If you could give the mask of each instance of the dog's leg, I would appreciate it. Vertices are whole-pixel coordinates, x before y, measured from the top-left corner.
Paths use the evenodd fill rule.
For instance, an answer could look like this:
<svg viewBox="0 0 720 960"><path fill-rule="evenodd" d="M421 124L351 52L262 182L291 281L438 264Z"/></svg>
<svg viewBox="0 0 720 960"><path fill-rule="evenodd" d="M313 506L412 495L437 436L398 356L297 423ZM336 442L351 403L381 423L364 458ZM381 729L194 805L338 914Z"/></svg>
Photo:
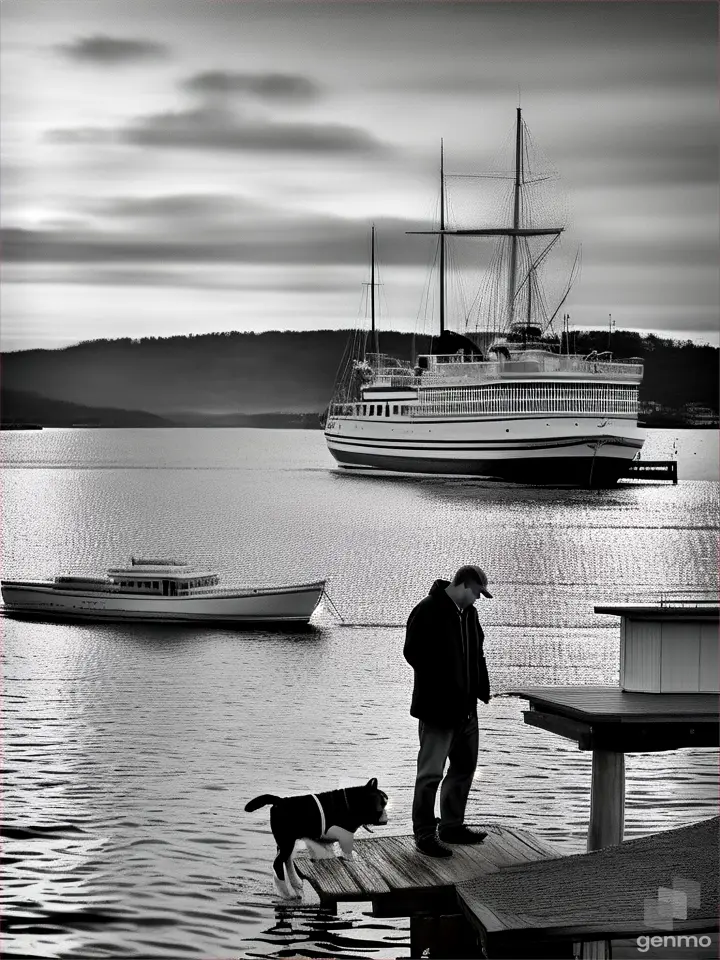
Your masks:
<svg viewBox="0 0 720 960"><path fill-rule="evenodd" d="M285 899L291 899L297 897L297 892L294 890L288 874L287 864L291 859L295 843L293 839L284 839L278 846L278 853L273 863L273 876L275 888L279 896Z"/></svg>
<svg viewBox="0 0 720 960"><path fill-rule="evenodd" d="M302 840L305 844L312 860L329 859L335 858L334 845L333 841L320 842L303 836Z"/></svg>
<svg viewBox="0 0 720 960"><path fill-rule="evenodd" d="M346 836L341 836L339 839L339 843L344 857L348 859L353 859L353 853L354 835L348 832Z"/></svg>
<svg viewBox="0 0 720 960"><path fill-rule="evenodd" d="M290 884L298 896L302 897L303 889L303 880L296 872L292 856L286 863L286 874Z"/></svg>
<svg viewBox="0 0 720 960"><path fill-rule="evenodd" d="M336 825L334 825L327 831L326 836L339 842L343 857L349 859L353 859L353 853L354 833Z"/></svg>

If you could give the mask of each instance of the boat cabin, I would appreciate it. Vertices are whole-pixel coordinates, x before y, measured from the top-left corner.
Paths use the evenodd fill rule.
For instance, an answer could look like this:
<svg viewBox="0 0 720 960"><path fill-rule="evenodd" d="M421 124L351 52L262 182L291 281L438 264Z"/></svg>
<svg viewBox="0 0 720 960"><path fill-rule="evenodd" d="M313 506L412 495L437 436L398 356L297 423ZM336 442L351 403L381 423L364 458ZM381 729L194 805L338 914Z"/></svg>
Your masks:
<svg viewBox="0 0 720 960"><path fill-rule="evenodd" d="M219 576L213 572L193 569L190 565L171 561L145 561L133 560L130 568L116 568L108 571L111 582L123 592L132 593L153 594L165 596L187 596L219 585Z"/></svg>

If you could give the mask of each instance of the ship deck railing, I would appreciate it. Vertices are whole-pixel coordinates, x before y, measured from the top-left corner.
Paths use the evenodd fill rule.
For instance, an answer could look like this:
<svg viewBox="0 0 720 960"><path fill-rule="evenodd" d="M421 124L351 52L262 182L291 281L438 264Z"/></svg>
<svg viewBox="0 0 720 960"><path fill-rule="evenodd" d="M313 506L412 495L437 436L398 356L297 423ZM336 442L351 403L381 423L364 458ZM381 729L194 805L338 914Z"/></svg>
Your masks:
<svg viewBox="0 0 720 960"><path fill-rule="evenodd" d="M426 366L414 368L409 364L370 363L368 370L372 375L372 384L379 386L409 386L444 385L452 382L463 383L480 383L518 376L529 377L553 374L562 377L578 376L584 379L611 379L639 382L643 375L643 365L632 361L599 361L571 356L529 352L509 360L480 360L473 357L460 357L456 354L448 355L435 355L419 358L426 361Z"/></svg>

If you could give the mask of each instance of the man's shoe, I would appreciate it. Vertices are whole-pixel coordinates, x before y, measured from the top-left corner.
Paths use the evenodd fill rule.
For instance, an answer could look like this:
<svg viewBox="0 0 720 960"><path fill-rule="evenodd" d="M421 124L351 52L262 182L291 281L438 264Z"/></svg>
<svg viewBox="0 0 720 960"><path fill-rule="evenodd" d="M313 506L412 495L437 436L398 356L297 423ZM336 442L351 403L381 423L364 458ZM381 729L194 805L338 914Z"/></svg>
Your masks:
<svg viewBox="0 0 720 960"><path fill-rule="evenodd" d="M418 850L428 856L436 858L448 858L453 856L452 851L438 840L433 834L428 836L415 839L415 845Z"/></svg>
<svg viewBox="0 0 720 960"><path fill-rule="evenodd" d="M478 844L484 841L487 836L487 832L473 830L464 825L440 828L439 833L440 840L445 843L460 844Z"/></svg>

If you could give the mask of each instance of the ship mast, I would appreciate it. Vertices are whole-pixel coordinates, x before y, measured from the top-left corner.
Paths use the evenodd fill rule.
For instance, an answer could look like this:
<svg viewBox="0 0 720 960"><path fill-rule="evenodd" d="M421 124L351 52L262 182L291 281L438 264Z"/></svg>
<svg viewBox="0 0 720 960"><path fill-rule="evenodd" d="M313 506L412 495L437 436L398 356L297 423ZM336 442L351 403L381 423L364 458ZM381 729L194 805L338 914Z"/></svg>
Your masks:
<svg viewBox="0 0 720 960"><path fill-rule="evenodd" d="M379 345L378 332L376 326L375 299L375 225L372 223L371 234L371 327L373 347L375 354L379 355Z"/></svg>
<svg viewBox="0 0 720 960"><path fill-rule="evenodd" d="M445 193L443 140L441 138L440 165L440 258L439 269L440 291L440 311L439 324L441 337L445 330L445 219Z"/></svg>
<svg viewBox="0 0 720 960"><path fill-rule="evenodd" d="M516 107L516 138L515 161L514 199L513 210L513 230L518 231L520 224L520 190L522 182L522 130L521 107ZM517 252L518 236L516 232L511 237L511 252L508 285L508 329L513 324L513 308L515 293L517 265Z"/></svg>
<svg viewBox="0 0 720 960"><path fill-rule="evenodd" d="M508 321L511 325L513 318L513 304L516 288L518 240L527 238L545 236L557 237L564 231L563 227L536 228L520 226L521 216L521 188L524 184L523 161L523 141L521 108L517 106L513 218L512 227L499 227L464 229L448 229L445 225L445 187L443 146L441 140L441 178L440 225L438 230L425 230L407 231L408 234L427 235L440 235L440 334L445 331L445 236L486 237L510 237L512 241L510 269L508 284ZM531 265L529 280L531 285L533 265Z"/></svg>

